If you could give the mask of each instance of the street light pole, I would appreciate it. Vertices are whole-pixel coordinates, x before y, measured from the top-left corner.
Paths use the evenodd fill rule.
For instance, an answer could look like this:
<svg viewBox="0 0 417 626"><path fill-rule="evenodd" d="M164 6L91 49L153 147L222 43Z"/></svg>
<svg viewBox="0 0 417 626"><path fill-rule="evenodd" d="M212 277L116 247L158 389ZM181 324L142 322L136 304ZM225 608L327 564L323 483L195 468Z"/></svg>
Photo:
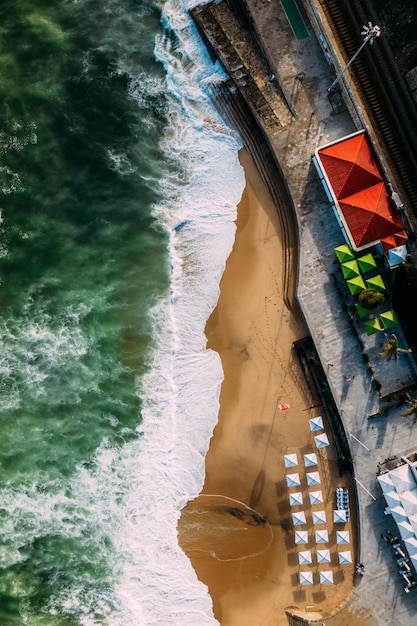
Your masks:
<svg viewBox="0 0 417 626"><path fill-rule="evenodd" d="M376 25L374 27L369 21L367 26L363 26L363 31L360 33L365 36L362 44L336 78L328 89L328 94L332 91L343 75L353 62L358 56L368 42L372 45L375 39L380 36L381 32L380 27Z"/></svg>

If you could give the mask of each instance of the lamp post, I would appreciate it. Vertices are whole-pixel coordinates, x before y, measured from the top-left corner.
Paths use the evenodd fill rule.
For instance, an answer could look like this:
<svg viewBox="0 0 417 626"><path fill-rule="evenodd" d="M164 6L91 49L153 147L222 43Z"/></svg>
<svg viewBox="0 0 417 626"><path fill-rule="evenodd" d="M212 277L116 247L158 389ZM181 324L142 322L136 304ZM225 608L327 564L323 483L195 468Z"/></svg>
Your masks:
<svg viewBox="0 0 417 626"><path fill-rule="evenodd" d="M362 44L349 61L346 65L341 71L328 89L328 94L332 91L343 75L353 62L358 56L368 42L372 45L375 39L380 36L381 32L380 27L376 25L374 26L368 21L368 26L364 25L361 33L364 37Z"/></svg>

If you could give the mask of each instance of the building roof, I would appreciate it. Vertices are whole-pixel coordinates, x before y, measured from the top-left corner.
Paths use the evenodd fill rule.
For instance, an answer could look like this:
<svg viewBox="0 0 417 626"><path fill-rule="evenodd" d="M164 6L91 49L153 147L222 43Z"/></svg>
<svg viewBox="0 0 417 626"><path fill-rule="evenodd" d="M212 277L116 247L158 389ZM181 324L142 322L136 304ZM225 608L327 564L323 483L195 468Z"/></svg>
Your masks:
<svg viewBox="0 0 417 626"><path fill-rule="evenodd" d="M359 132L316 150L316 158L324 176L354 250L360 250L383 240L384 251L407 241L398 209L390 197L383 175L365 131Z"/></svg>

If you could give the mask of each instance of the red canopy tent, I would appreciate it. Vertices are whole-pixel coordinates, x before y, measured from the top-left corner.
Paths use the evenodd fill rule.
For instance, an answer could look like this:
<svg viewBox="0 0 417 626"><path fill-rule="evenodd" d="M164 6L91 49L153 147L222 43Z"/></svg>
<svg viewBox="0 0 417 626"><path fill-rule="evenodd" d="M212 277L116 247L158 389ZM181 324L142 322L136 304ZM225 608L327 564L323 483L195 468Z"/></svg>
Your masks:
<svg viewBox="0 0 417 626"><path fill-rule="evenodd" d="M355 250L361 250L380 241L386 253L389 248L404 244L407 239L398 210L390 198L384 181L383 174L375 157L365 131L360 131L339 141L316 150L316 159L326 179L340 216L352 245Z"/></svg>

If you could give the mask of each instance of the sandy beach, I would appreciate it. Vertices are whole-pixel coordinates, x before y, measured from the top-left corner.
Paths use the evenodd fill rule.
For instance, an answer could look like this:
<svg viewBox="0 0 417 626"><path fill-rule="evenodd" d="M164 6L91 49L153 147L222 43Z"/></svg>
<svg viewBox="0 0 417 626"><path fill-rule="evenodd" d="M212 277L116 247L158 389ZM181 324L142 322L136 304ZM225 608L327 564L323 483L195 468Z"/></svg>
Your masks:
<svg viewBox="0 0 417 626"><path fill-rule="evenodd" d="M283 254L279 221L275 207L249 155L243 149L239 158L245 170L247 184L238 211L236 239L221 281L219 301L206 325L207 347L219 353L224 373L218 420L206 458L206 477L202 494L184 509L179 525L179 543L191 561L199 579L207 585L213 601L214 614L223 626L278 626L288 624L286 610L323 617L330 614L347 599L353 587L356 550L354 506L349 523L337 526L333 524L336 486L351 486L349 476L339 477L335 452L332 445L317 451L308 419L323 414L315 389L308 386L293 349L293 342L307 335L308 331L296 305L291 312L284 304L282 273ZM307 522L296 529L308 530L308 545L295 545L291 512L304 511ZM336 545L335 530L347 530L350 534L349 546ZM316 549L330 549L331 563L317 564ZM303 454L317 452L318 465L310 469L304 466ZM306 472L312 470L320 473L320 485L307 487ZM296 453L299 465L291 470L285 468L283 455ZM353 564L339 565L338 553L341 549L351 551ZM289 472L298 472L301 486L289 488L285 479ZM326 544L317 545L313 531L327 529L329 540ZM314 584L300 586L299 571L313 572ZM312 527L312 511L326 512L326 523ZM332 571L334 584L318 584L319 571ZM327 623L336 625L361 623L341 614ZM300 566L298 552L307 550L312 553L312 564ZM303 505L289 507L289 493L302 493ZM315 490L322 491L324 503L311 505L309 493ZM289 403L290 409L281 411L277 408L280 403ZM330 441L330 432L323 415Z"/></svg>

